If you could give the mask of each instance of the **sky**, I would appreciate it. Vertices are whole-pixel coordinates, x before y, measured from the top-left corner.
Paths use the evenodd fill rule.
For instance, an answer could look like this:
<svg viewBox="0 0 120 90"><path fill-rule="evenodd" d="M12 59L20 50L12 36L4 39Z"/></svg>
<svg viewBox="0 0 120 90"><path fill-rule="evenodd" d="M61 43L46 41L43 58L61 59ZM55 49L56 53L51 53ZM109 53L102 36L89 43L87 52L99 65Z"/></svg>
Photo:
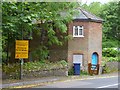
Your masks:
<svg viewBox="0 0 120 90"><path fill-rule="evenodd" d="M83 3L90 4L92 2L101 2L103 4L108 2L112 0L79 0Z"/></svg>

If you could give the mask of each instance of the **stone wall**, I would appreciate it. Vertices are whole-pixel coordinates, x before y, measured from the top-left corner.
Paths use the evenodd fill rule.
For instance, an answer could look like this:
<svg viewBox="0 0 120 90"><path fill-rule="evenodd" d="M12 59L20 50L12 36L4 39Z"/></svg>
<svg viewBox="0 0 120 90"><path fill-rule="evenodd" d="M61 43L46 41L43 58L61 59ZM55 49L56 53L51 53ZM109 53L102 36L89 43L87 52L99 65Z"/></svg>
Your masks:
<svg viewBox="0 0 120 90"><path fill-rule="evenodd" d="M99 73L100 74L112 72L115 72L119 70L120 72L120 62L108 62L104 65L106 66L100 66Z"/></svg>
<svg viewBox="0 0 120 90"><path fill-rule="evenodd" d="M40 77L38 78L44 77L57 76L68 76L68 67L63 67L65 68L57 68L46 70L42 70L32 71L34 70L28 71L23 71L23 79L26 78L33 78L38 77L36 78ZM3 80L12 78L13 79L18 79L19 77L19 72L17 73L12 73L8 75L9 74L5 74L3 71L2 76L2 78Z"/></svg>
<svg viewBox="0 0 120 90"><path fill-rule="evenodd" d="M57 69L44 70L35 71L31 71L27 72L25 70L23 77L26 78L39 77L43 77L56 76L68 76L68 69L66 68L55 68Z"/></svg>
<svg viewBox="0 0 120 90"><path fill-rule="evenodd" d="M106 63L106 67L108 67L111 71L118 70L119 69L120 71L119 64L120 66L120 62L108 62Z"/></svg>

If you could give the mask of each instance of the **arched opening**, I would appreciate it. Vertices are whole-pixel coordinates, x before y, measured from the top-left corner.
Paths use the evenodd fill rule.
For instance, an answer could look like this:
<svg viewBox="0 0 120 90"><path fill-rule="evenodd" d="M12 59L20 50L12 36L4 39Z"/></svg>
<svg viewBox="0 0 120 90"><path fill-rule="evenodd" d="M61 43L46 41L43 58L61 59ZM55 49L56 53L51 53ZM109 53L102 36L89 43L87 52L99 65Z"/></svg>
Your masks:
<svg viewBox="0 0 120 90"><path fill-rule="evenodd" d="M98 55L95 51L92 55L92 59L91 64L93 65L97 65L98 63Z"/></svg>
<svg viewBox="0 0 120 90"><path fill-rule="evenodd" d="M97 52L94 52L91 57L91 63L88 64L88 70L89 74L92 74L90 75L95 74L97 75L99 70L99 63L98 65L99 61L99 56Z"/></svg>

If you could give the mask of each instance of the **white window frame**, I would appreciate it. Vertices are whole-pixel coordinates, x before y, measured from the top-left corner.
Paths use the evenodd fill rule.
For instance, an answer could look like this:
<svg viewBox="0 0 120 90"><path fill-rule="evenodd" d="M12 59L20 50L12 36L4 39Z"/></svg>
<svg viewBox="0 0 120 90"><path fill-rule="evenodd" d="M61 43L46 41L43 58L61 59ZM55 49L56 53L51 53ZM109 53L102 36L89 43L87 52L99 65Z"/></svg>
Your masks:
<svg viewBox="0 0 120 90"><path fill-rule="evenodd" d="M84 37L84 30L83 26L77 26L78 29L78 35L75 35L75 28L76 26L73 26L73 37ZM82 35L79 35L79 30L82 29Z"/></svg>

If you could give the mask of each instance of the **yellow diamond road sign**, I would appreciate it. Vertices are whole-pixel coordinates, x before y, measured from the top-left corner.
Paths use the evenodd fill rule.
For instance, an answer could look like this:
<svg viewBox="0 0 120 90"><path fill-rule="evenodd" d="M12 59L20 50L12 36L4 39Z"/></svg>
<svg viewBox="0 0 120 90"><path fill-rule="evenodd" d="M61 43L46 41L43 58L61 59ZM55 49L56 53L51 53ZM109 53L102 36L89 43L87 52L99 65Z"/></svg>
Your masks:
<svg viewBox="0 0 120 90"><path fill-rule="evenodd" d="M15 58L17 59L22 58L27 59L28 57L28 47L29 43L28 40L16 40L16 46L15 51L16 49L15 54Z"/></svg>

